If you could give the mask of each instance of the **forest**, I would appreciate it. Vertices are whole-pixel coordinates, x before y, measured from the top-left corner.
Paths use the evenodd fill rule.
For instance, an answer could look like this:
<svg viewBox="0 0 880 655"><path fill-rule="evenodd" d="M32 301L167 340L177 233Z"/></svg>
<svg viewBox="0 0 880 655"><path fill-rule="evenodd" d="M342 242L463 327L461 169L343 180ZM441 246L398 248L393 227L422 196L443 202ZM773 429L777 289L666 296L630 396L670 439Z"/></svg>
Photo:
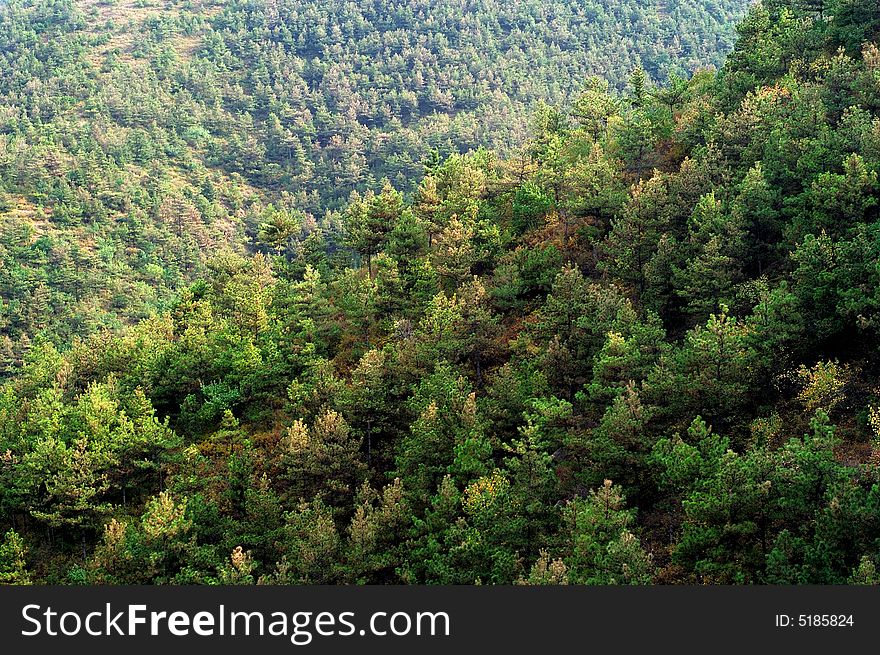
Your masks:
<svg viewBox="0 0 880 655"><path fill-rule="evenodd" d="M880 572L880 6L873 0L684 1L352 2L289 0L194 2L9 0L0 11L0 584L878 584Z"/></svg>
<svg viewBox="0 0 880 655"><path fill-rule="evenodd" d="M0 380L40 334L63 348L74 338L130 324L171 303L178 289L203 274L208 256L219 249L244 254L276 247L259 229L277 213L288 231L320 225L327 234L335 231L352 192L379 191L385 179L410 196L430 163L484 147L506 157L528 139L528 120L537 103L563 103L575 97L589 77L600 72L611 88L621 89L636 67L658 81L720 62L734 40L733 18L742 14L746 0L706 3L689 0L616 0L611 8L595 0L519 0L513 4L484 0L316 2L312 0L185 2L166 0L0 0L0 285L4 310L0 317Z"/></svg>

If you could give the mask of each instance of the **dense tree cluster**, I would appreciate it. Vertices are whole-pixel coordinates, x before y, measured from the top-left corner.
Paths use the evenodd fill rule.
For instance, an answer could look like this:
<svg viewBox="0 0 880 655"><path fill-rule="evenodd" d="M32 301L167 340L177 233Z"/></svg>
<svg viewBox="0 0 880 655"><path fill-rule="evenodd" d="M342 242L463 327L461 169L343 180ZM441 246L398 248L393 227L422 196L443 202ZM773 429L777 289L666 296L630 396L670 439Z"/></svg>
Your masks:
<svg viewBox="0 0 880 655"><path fill-rule="evenodd" d="M217 156L218 161L266 183L287 183L305 190L316 189L323 198L344 199L351 188L372 187L384 176L403 189L422 173L426 149L446 154L481 147L501 151L524 140L527 110L540 100L558 103L570 100L583 80L599 73L618 89L625 86L630 69L641 67L656 80L720 62L733 43L732 25L746 7L740 0L714 2L635 0L573 2L569 0L472 1L364 0L355 3L344 1L281 0L267 3L235 0L210 19L200 69L223 81L221 100L241 117L230 124L232 146ZM337 192L326 192L328 179Z"/></svg>
<svg viewBox="0 0 880 655"><path fill-rule="evenodd" d="M516 2L324 2L289 0L184 3L170 0L11 0L0 3L0 214L0 380L18 363L38 336L65 347L72 338L139 320L170 301L177 289L204 272L205 253L259 247L275 250L316 220L328 227L327 209L343 209L352 190L377 189L386 176L402 191L412 191L430 159L483 146L503 151L525 139L528 115L537 100L565 101L588 74L602 72L619 87L632 67L640 65L657 79L715 63L732 47L731 17L740 15L746 0L722 0L707 10L692 0L629 0L614 7L566 0Z"/></svg>
<svg viewBox="0 0 880 655"><path fill-rule="evenodd" d="M503 155L484 148L429 159L411 195L393 176L352 194L345 206L316 220L293 193L266 204L250 220L257 249L216 253L167 304L133 325L100 330L65 347L36 338L0 393L0 582L109 583L486 583L549 584L742 583L877 584L880 561L880 204L880 10L874 0L770 0L751 9L739 28L739 40L723 68L657 84L637 67L623 90L593 78L571 102L538 105L523 146ZM219 35L210 45L233 63L253 42L233 38L234 4L209 16ZM252 23L270 22L268 44L286 39L280 3L242 10ZM301 50L318 43L302 28Z"/></svg>

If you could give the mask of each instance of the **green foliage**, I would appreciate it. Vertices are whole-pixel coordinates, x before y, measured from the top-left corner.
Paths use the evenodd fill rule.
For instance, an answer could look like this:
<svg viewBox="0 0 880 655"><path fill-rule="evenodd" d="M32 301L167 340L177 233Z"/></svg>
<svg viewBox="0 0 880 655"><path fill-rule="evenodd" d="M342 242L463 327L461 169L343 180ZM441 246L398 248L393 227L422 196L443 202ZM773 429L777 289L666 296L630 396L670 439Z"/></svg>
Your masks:
<svg viewBox="0 0 880 655"><path fill-rule="evenodd" d="M31 578L26 566L26 560L27 550L21 537L13 530L9 530L4 536L3 541L0 545L0 585L31 585Z"/></svg>
<svg viewBox="0 0 880 655"><path fill-rule="evenodd" d="M564 560L570 582L582 584L647 584L652 580L653 566L650 556L643 551L637 537L629 530L634 520L633 512L625 508L624 499L619 487L613 485L610 480L605 480L602 486L591 491L588 497L575 500L569 503L564 510L565 527L564 531L567 555Z"/></svg>
<svg viewBox="0 0 880 655"><path fill-rule="evenodd" d="M0 583L137 584L552 584L741 583L876 584L880 534L877 428L880 294L880 57L875 2L769 0L748 10L734 51L720 70L688 74L727 48L726 26L744 3L688 0L658 13L639 0L622 2L613 13L591 3L527 1L502 8L478 0L464 18L456 3L331 2L319 12L306 0L232 1L217 7L101 5L113 22L92 21L70 1L18 0L0 5L0 438Z"/></svg>
<svg viewBox="0 0 880 655"><path fill-rule="evenodd" d="M521 234L540 225L540 221L544 218L552 206L552 199L545 194L541 188L531 183L527 183L517 189L513 202L512 208L513 228L517 234Z"/></svg>

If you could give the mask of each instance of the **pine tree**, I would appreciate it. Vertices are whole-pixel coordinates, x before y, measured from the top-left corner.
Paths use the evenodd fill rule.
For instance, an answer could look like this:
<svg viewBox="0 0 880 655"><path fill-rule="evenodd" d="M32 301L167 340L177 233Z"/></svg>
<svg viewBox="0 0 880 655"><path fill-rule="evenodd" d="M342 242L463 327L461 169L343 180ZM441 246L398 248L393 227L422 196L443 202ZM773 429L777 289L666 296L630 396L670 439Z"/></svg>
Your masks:
<svg viewBox="0 0 880 655"><path fill-rule="evenodd" d="M0 546L0 585L32 585L31 576L27 568L26 560L27 550L21 536L13 530L9 529L4 536L3 542Z"/></svg>
<svg viewBox="0 0 880 655"><path fill-rule="evenodd" d="M608 256L601 266L615 278L633 286L640 296L644 292L647 280L646 268L656 250L661 237L669 228L669 222L666 206L668 194L666 184L661 176L656 175L649 180L640 182L632 189L631 198L620 217L611 221L611 230L603 246Z"/></svg>
<svg viewBox="0 0 880 655"><path fill-rule="evenodd" d="M634 520L634 512L625 508L624 498L620 488L605 480L602 486L590 492L588 497L572 501L564 508L565 532L566 537L564 562L571 582L577 584L649 584L653 575L652 557L644 551L630 529Z"/></svg>

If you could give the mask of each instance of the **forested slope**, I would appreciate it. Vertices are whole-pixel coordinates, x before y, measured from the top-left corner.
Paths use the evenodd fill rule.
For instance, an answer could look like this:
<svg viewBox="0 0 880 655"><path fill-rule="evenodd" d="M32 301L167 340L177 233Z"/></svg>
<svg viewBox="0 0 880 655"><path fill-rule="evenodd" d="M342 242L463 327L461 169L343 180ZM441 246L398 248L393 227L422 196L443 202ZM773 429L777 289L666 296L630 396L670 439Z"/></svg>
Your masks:
<svg viewBox="0 0 880 655"><path fill-rule="evenodd" d="M2 580L73 583L877 583L880 560L880 268L880 49L880 8L873 0L775 1L753 8L739 27L738 43L722 68L655 85L637 70L621 94L592 79L571 103L538 107L522 149L505 157L484 149L430 161L411 198L389 181L352 199L321 226L275 209L260 218L261 252L219 253L163 310L130 327L101 331L64 349L38 339L0 393L0 514L6 534L0 554Z"/></svg>
<svg viewBox="0 0 880 655"><path fill-rule="evenodd" d="M639 64L657 79L719 62L733 43L732 18L741 14L746 0L714 2L631 0L610 4L568 0L503 2L336 1L174 2L163 0L14 0L0 3L0 151L0 327L0 376L20 359L37 336L66 347L72 338L146 317L204 269L205 253L274 248L273 235L260 234L260 225L272 218L287 232L307 230L318 221L331 232L336 220L325 212L343 207L352 191L379 187L386 176L400 189L411 192L430 160L482 146L503 152L525 140L527 119L539 101L558 102L577 94L589 74L602 73L618 88Z"/></svg>

